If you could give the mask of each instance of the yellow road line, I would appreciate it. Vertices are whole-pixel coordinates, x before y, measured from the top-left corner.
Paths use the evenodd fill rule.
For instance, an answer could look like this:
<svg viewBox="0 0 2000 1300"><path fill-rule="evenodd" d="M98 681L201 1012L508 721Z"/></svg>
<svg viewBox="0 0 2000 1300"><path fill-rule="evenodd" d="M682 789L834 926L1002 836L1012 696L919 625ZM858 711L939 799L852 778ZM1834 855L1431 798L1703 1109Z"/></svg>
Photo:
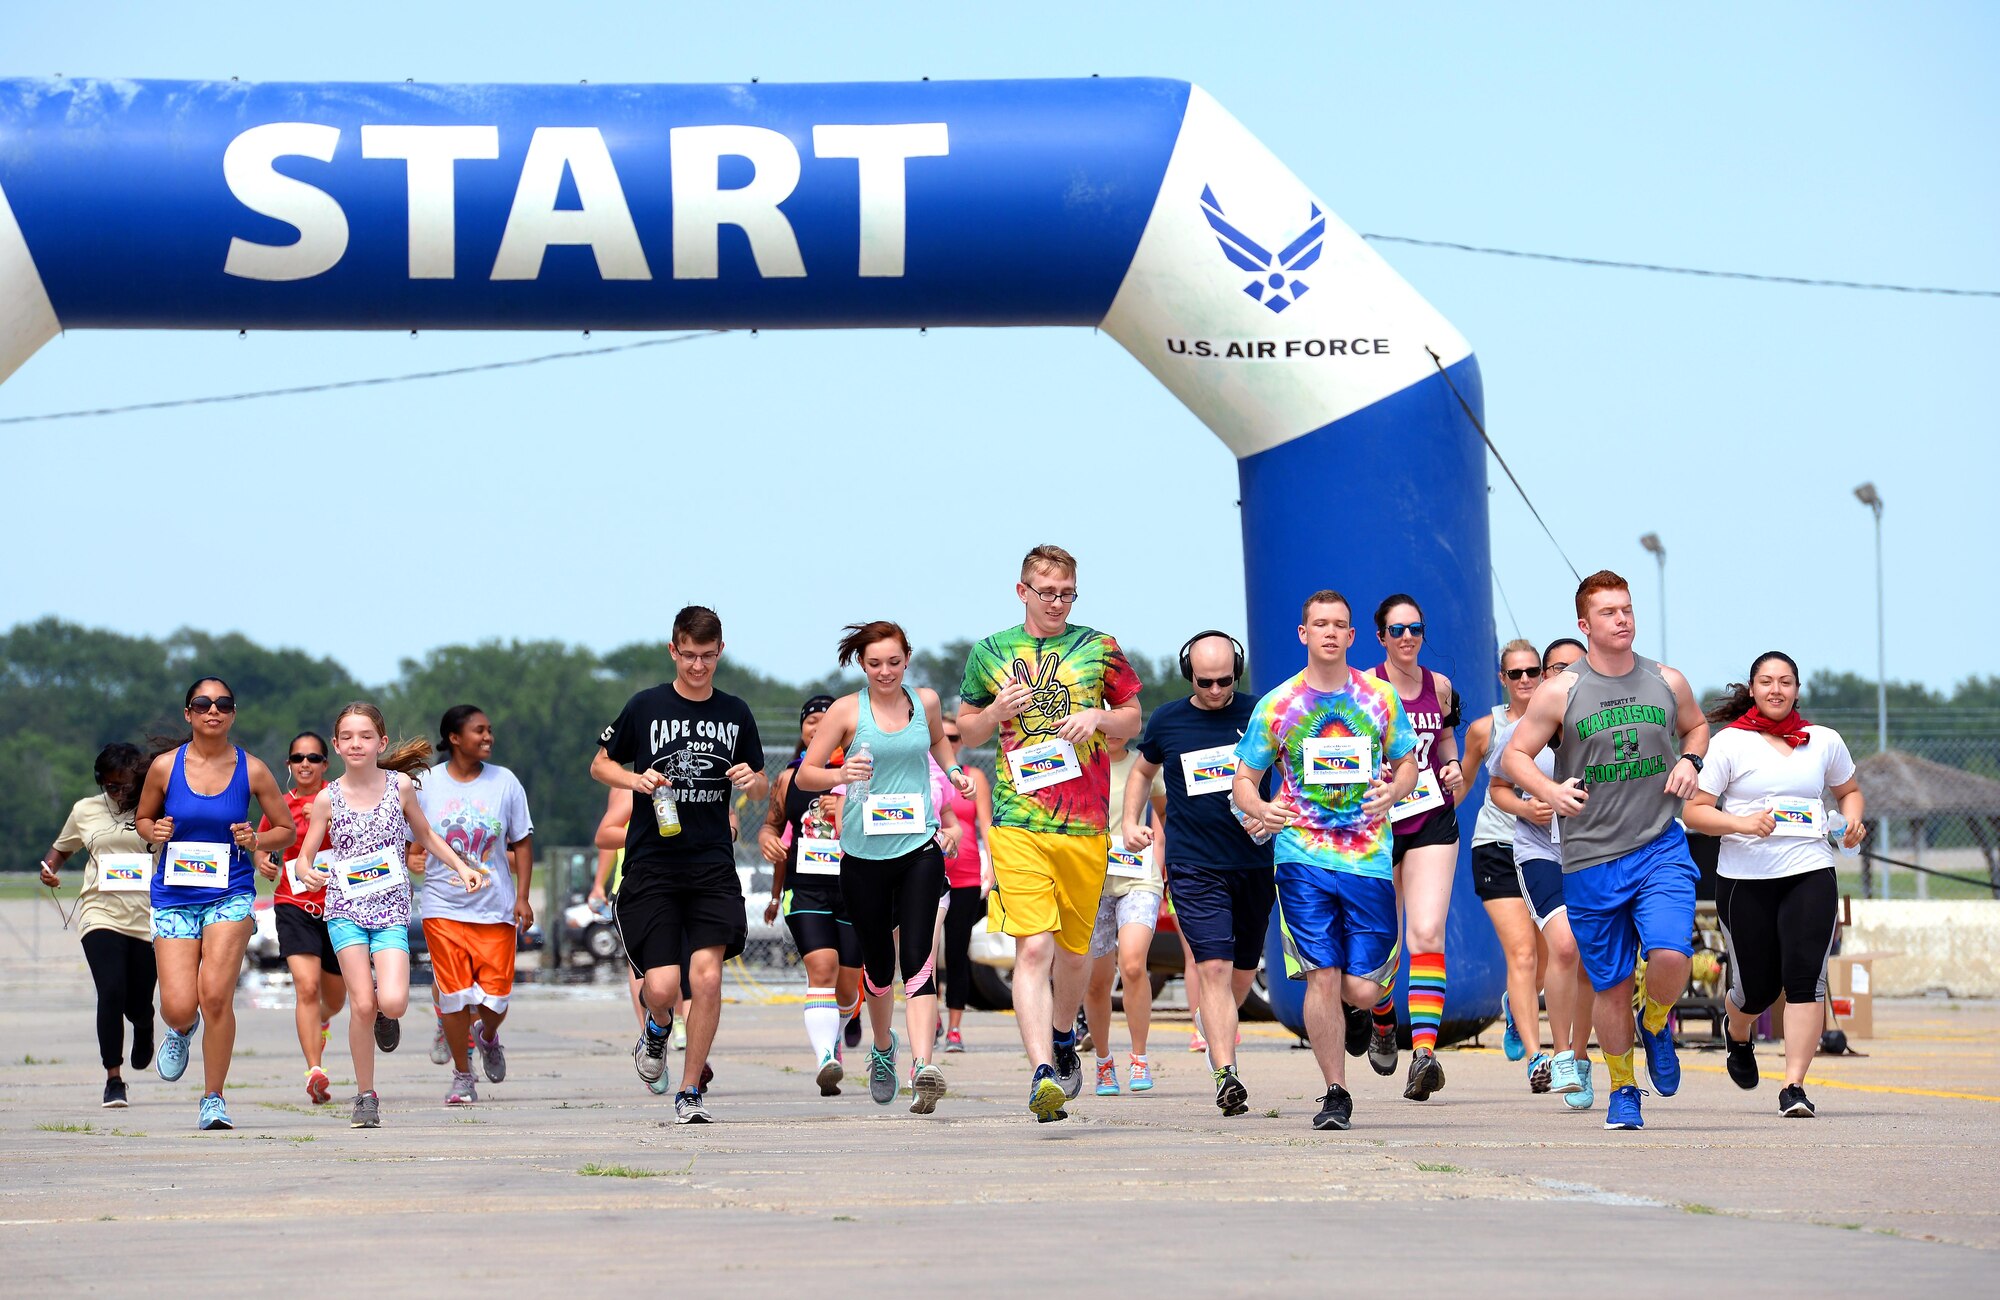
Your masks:
<svg viewBox="0 0 2000 1300"><path fill-rule="evenodd" d="M1974 1093L1852 1082L1834 1079L1821 1074L1812 1077L1813 1086L1873 1093L1906 1095L1934 1098L2000 1103L2000 1096ZM1684 1064L1683 1069L1715 1074L1726 1074L1724 1068L1704 1065Z"/></svg>

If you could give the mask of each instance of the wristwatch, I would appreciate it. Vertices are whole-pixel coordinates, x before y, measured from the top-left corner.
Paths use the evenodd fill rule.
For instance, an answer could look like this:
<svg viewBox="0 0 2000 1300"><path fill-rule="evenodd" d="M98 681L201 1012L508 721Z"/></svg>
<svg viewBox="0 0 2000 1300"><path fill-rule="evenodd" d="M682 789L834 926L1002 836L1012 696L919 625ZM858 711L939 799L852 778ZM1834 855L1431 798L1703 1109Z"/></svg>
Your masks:
<svg viewBox="0 0 2000 1300"><path fill-rule="evenodd" d="M1684 753L1680 755L1680 759L1691 763L1698 775L1702 772L1704 766L1702 757L1691 753Z"/></svg>

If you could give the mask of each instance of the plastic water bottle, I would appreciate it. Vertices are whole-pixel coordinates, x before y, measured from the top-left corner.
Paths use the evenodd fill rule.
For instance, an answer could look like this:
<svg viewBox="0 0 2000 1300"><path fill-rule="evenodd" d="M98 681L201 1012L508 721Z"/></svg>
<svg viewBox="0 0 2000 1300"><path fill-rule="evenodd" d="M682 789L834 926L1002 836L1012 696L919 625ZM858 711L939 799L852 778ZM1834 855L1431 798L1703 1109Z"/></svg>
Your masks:
<svg viewBox="0 0 2000 1300"><path fill-rule="evenodd" d="M1845 846L1844 839L1848 826L1847 820L1841 812L1835 810L1827 813L1827 840L1841 856L1855 857L1860 855L1860 847L1849 848Z"/></svg>
<svg viewBox="0 0 2000 1300"><path fill-rule="evenodd" d="M676 802L669 787L663 784L652 791L651 797L659 835L664 838L678 835L682 830Z"/></svg>
<svg viewBox="0 0 2000 1300"><path fill-rule="evenodd" d="M858 807L865 800L869 792L871 777L864 777L858 780L849 781L846 786L846 797ZM847 757L850 763L868 763L872 775L872 750L866 742L861 742L849 750Z"/></svg>

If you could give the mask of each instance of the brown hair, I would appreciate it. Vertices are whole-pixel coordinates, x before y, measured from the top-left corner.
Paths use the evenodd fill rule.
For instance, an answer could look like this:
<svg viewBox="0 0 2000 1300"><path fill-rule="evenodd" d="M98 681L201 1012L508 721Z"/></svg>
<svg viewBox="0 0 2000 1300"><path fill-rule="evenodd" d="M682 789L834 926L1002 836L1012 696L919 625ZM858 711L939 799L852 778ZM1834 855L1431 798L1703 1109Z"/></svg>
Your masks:
<svg viewBox="0 0 2000 1300"><path fill-rule="evenodd" d="M1630 590L1629 583L1624 578L1612 571L1605 569L1596 572L1583 579L1577 588L1575 600L1576 615L1580 620L1586 618L1589 598L1596 593L1613 590Z"/></svg>
<svg viewBox="0 0 2000 1300"><path fill-rule="evenodd" d="M1536 657L1538 664L1542 660L1534 644L1522 638L1517 638L1510 641L1501 647L1499 654L1500 663L1504 666L1504 661L1510 654L1519 653L1527 653Z"/></svg>
<svg viewBox="0 0 2000 1300"><path fill-rule="evenodd" d="M894 621L876 620L870 622L847 625L837 648L839 666L845 667L861 656L867 647L882 641L894 641L900 644L906 660L911 655L911 646L903 629Z"/></svg>
<svg viewBox="0 0 2000 1300"><path fill-rule="evenodd" d="M1025 582L1031 571L1038 567L1053 571L1058 576L1065 576L1074 580L1077 570L1077 563L1073 555L1063 548L1052 544L1043 544L1033 548L1024 557L1021 569L1021 581Z"/></svg>
<svg viewBox="0 0 2000 1300"><path fill-rule="evenodd" d="M689 605L682 608L676 615L673 622L671 640L677 646L684 640L691 644L722 643L722 626L718 615L706 606Z"/></svg>
<svg viewBox="0 0 2000 1300"><path fill-rule="evenodd" d="M1325 603L1337 603L1349 609L1351 622L1352 614L1352 606L1342 594L1332 589L1323 589L1310 595L1303 604L1301 614L1301 625L1309 621L1309 610L1314 604Z"/></svg>
<svg viewBox="0 0 2000 1300"><path fill-rule="evenodd" d="M377 764L381 769L397 771L411 778L414 783L421 784L421 777L430 767L431 746L427 740L420 738L406 739L391 747L377 759ZM380 735L386 737L388 733L383 715L374 704L363 701L356 701L347 705L337 714L333 730L337 735L340 723L346 716L361 716L370 721Z"/></svg>

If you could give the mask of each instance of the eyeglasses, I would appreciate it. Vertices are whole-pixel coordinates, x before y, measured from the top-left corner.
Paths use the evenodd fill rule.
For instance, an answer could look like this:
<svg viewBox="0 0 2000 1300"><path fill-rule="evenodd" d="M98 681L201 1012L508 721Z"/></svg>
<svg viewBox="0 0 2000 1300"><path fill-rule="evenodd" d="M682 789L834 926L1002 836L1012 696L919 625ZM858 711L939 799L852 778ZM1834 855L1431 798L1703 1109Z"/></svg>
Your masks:
<svg viewBox="0 0 2000 1300"><path fill-rule="evenodd" d="M689 664L707 666L716 664L719 660L720 651L713 652L691 653L676 649L673 652L676 657Z"/></svg>
<svg viewBox="0 0 2000 1300"><path fill-rule="evenodd" d="M1080 593L1074 589L1066 590L1044 591L1031 586L1027 589L1045 604L1054 604L1058 603L1073 604L1077 601Z"/></svg>
<svg viewBox="0 0 2000 1300"><path fill-rule="evenodd" d="M1525 678L1532 679L1539 678L1544 670L1539 666L1531 666L1529 667L1504 670L1508 680L1517 681Z"/></svg>
<svg viewBox="0 0 2000 1300"><path fill-rule="evenodd" d="M1425 633L1425 625L1422 621L1411 623L1393 623L1386 625L1385 634L1390 639L1400 639L1406 635L1416 638L1422 638Z"/></svg>
<svg viewBox="0 0 2000 1300"><path fill-rule="evenodd" d="M289 755L289 763L295 763L322 764L327 762L327 756L322 753L300 753L296 752Z"/></svg>
<svg viewBox="0 0 2000 1300"><path fill-rule="evenodd" d="M1231 677L1216 677L1212 678L1196 676L1193 683L1199 688L1210 689L1218 688L1233 684L1235 679Z"/></svg>
<svg viewBox="0 0 2000 1300"><path fill-rule="evenodd" d="M187 706L189 712L199 714L208 712L212 710L226 715L235 713L236 705L233 697L226 695L212 698L204 695L197 695L190 700Z"/></svg>

